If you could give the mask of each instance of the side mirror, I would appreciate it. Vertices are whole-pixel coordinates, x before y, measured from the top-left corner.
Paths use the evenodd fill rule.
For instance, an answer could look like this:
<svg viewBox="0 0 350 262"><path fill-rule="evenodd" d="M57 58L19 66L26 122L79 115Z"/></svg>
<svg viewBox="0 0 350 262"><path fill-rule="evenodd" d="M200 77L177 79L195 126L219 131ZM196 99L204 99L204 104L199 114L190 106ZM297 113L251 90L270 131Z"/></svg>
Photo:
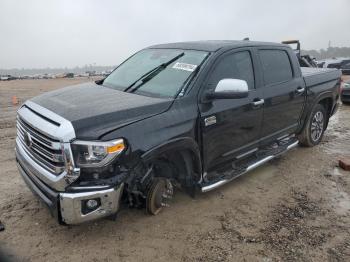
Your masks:
<svg viewBox="0 0 350 262"><path fill-rule="evenodd" d="M209 99L235 99L244 98L248 97L248 85L246 81L245 80L235 79L223 79L218 82L218 83L214 91L206 94L206 98Z"/></svg>
<svg viewBox="0 0 350 262"><path fill-rule="evenodd" d="M102 85L104 80L105 80L106 77L103 78L95 81L95 83L98 85Z"/></svg>

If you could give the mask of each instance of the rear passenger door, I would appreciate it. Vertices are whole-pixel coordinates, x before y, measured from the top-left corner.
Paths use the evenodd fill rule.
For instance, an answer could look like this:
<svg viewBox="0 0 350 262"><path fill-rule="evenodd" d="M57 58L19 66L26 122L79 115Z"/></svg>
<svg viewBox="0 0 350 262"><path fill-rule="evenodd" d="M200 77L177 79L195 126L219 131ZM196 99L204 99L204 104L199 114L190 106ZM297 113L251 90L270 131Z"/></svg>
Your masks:
<svg viewBox="0 0 350 262"><path fill-rule="evenodd" d="M296 61L286 49L264 49L257 49L259 60L260 60L263 78L263 88L264 108L262 130L261 136L262 138L262 142L268 143L286 134L291 134L297 129L300 116L302 112L306 93L304 81L300 74L299 66Z"/></svg>

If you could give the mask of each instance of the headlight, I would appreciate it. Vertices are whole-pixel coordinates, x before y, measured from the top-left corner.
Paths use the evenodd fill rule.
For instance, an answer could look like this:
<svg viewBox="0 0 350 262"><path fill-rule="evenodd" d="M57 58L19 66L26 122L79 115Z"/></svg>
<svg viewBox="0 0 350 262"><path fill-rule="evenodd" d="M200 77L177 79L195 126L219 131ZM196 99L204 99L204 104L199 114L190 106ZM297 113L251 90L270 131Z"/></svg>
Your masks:
<svg viewBox="0 0 350 262"><path fill-rule="evenodd" d="M81 141L74 141L72 144L72 149L75 161L77 166L82 167L101 167L106 165L109 163L125 149L125 144L123 139L116 140L105 142Z"/></svg>

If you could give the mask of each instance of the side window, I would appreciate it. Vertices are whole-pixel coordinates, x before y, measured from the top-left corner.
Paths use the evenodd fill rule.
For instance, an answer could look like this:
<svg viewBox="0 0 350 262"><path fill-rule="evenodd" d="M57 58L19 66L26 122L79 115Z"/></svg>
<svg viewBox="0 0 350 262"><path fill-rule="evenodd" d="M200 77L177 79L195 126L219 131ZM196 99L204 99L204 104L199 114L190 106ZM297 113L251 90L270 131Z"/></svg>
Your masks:
<svg viewBox="0 0 350 262"><path fill-rule="evenodd" d="M288 55L286 51L280 50L259 50L259 55L262 65L263 72L265 85L271 85L271 84L283 82L291 80L293 77L292 69Z"/></svg>
<svg viewBox="0 0 350 262"><path fill-rule="evenodd" d="M246 80L249 89L254 89L254 74L252 62L251 57L249 51L243 51L228 55L221 59L220 61L216 66L210 77L208 84L208 88L213 90L216 86L220 80L227 78Z"/></svg>

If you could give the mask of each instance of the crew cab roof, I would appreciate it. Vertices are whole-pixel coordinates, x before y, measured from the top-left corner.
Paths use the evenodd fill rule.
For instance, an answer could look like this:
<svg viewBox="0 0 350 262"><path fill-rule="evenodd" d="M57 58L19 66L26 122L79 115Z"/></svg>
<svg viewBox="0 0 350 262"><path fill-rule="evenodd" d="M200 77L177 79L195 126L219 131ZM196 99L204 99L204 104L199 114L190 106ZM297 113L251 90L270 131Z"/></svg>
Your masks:
<svg viewBox="0 0 350 262"><path fill-rule="evenodd" d="M280 44L279 43L261 42L242 40L241 41L235 40L204 40L200 41L180 42L154 45L147 48L175 49L196 50L202 51L213 52L219 51L217 50L224 48L228 49L241 47L252 46L279 46L288 47L288 45Z"/></svg>

